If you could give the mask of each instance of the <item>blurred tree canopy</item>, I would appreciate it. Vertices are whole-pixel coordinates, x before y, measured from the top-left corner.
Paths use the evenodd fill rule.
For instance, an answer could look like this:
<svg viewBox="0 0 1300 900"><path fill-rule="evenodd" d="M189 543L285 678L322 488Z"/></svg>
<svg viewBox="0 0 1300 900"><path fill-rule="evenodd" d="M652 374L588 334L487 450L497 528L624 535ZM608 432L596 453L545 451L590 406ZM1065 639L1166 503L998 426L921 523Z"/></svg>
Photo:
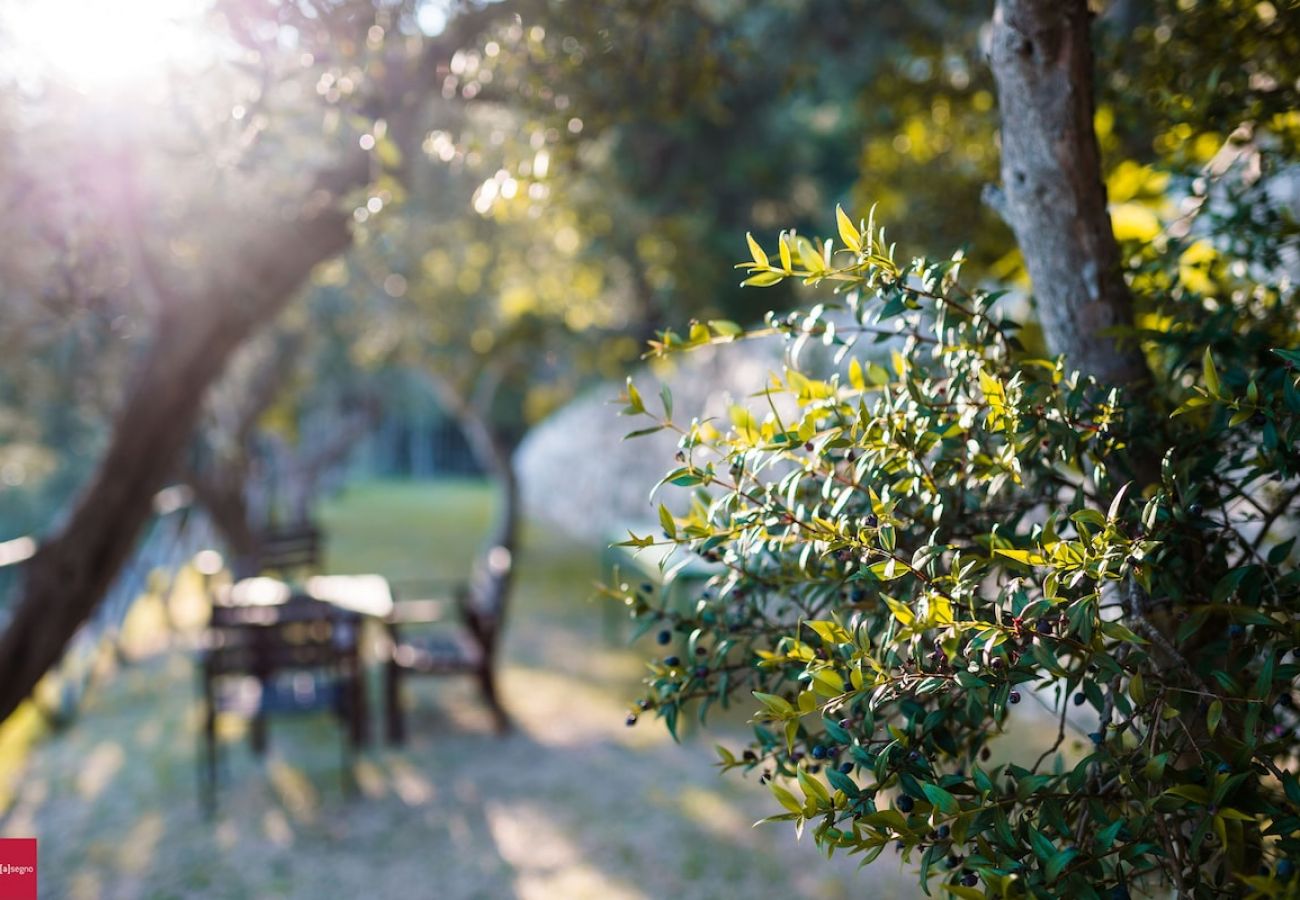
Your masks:
<svg viewBox="0 0 1300 900"><path fill-rule="evenodd" d="M440 386L444 400L501 437L541 418L592 379L613 374L637 356L642 339L682 318L754 320L759 313L727 267L746 230L788 226L807 231L836 201L859 208L870 198L922 250L966 244L972 272L1011 276L1019 270L1010 233L981 194L997 175L997 116L984 56L987 3L921 3L887 6L862 0L787 0L756 5L727 0L585 4L562 0L503 0L490 4L373 0L221 0L192 6L203 48L159 76L110 95L81 90L22 58L27 34L0 19L0 45L10 51L0 128L13 152L0 162L0 191L12 220L0 258L4 273L1 340L11 362L0 371L0 519L9 534L36 529L51 534L30 575L24 608L48 612L16 620L7 645L32 644L8 660L0 715L27 692L128 554L153 489L220 456L249 478L248 444L205 400L232 358L234 385L258 368L249 341L281 341L295 359L252 424L292 437L294 419L325 402L356 412L388 371L418 369ZM1295 84L1283 74L1296 52L1295 10L1269 3L1124 0L1098 7L1099 122L1108 181L1136 238L1169 203L1165 171L1190 174L1217 149L1243 109L1259 124L1290 122ZM781 287L773 306L794 304L799 289ZM48 636L28 643L26 627Z"/></svg>

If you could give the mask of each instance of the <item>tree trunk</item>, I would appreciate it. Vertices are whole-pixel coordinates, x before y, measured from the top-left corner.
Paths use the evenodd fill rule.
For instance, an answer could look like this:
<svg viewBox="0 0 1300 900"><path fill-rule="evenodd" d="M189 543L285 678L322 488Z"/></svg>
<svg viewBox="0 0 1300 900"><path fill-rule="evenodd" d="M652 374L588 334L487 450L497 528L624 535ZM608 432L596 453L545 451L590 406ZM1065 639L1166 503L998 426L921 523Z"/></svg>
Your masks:
<svg viewBox="0 0 1300 900"><path fill-rule="evenodd" d="M1028 267L1047 344L1052 353L1065 355L1070 365L1108 385L1135 386L1150 380L1145 360L1136 342L1117 340L1112 331L1134 326L1132 299L1121 273L1118 248L1109 216L1094 125L1093 62L1086 0L998 0L992 24L990 54L1001 114L1001 167L1007 215Z"/></svg>
<svg viewBox="0 0 1300 900"><path fill-rule="evenodd" d="M217 379L233 349L285 306L316 265L341 253L351 241L350 218L339 207L339 198L368 182L371 172L371 156L355 147L340 167L320 173L295 217L282 214L259 229L248 228L241 214L239 226L252 232L237 254L213 267L201 295L186 298L166 289L165 278L149 273L163 321L154 348L143 364L119 416L107 452L65 524L26 565L22 597L0 641L0 723L6 719L60 657L77 628L89 617L127 557L150 511L150 498L177 463L197 421L204 391ZM418 58L408 64L389 59L377 86L374 109L391 122L394 139L407 149L418 134L412 116L428 86L464 42L503 14L498 4L466 5L442 34L426 43ZM139 261L149 268L147 254Z"/></svg>
<svg viewBox="0 0 1300 900"><path fill-rule="evenodd" d="M479 397L472 404L451 384L436 376L431 376L430 381L434 391L445 410L455 417L475 458L493 480L499 492L500 506L494 528L485 550L475 564L471 582L471 607L480 619L473 627L500 630L513 582L514 562L519 550L522 516L522 499L510 449L488 420L485 410L490 397Z"/></svg>
<svg viewBox="0 0 1300 900"><path fill-rule="evenodd" d="M231 571L242 574L250 569L262 555L262 541L252 521L244 480L247 473L246 468L232 466L217 473L191 474L187 479L194 491L197 502L209 516L224 545Z"/></svg>
<svg viewBox="0 0 1300 900"><path fill-rule="evenodd" d="M0 722L10 715L60 657L71 638L89 617L133 548L138 534L151 513L150 500L179 461L199 417L203 395L220 374L233 349L285 306L315 265L340 253L350 241L349 218L336 204L342 188L364 183L370 169L362 156L346 168L331 173L318 184L296 220L271 222L241 248L238 265L218 271L201 296L181 297L159 290L167 303L154 344L139 371L116 422L108 449L63 527L45 543L26 566L22 597L0 642Z"/></svg>

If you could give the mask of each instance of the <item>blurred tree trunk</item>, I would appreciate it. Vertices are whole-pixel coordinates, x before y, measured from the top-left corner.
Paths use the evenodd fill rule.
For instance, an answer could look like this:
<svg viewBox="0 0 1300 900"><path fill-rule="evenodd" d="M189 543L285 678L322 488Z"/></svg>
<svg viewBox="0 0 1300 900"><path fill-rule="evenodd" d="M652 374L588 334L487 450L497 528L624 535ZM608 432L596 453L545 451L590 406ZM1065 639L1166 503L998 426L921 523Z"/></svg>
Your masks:
<svg viewBox="0 0 1300 900"><path fill-rule="evenodd" d="M131 552L150 511L151 497L176 467L197 423L206 390L217 380L233 350L282 311L315 266L341 253L351 243L350 218L339 206L340 197L367 184L371 175L371 157L355 147L338 168L323 171L306 194L296 217L273 218L260 229L249 227L243 212L237 222L251 233L234 257L213 267L201 295L186 297L167 289L166 278L151 276L162 320L155 343L142 365L115 424L108 449L65 523L26 565L24 585L12 619L0 640L0 721L4 721L58 660L77 629L88 619ZM408 62L386 60L370 112L387 120L398 146L410 149L418 132L414 115L427 90L463 43L505 12L503 4L463 5L449 27Z"/></svg>
<svg viewBox="0 0 1300 900"><path fill-rule="evenodd" d="M249 496L249 480L254 477L254 442L258 421L275 401L299 356L301 334L280 334L266 341L253 340L239 353L252 363L241 379L234 371L221 380L208 404L208 422L199 428L192 460L181 473L219 533L233 571L242 572L254 566L261 555L261 537Z"/></svg>
<svg viewBox="0 0 1300 900"><path fill-rule="evenodd" d="M471 399L448 381L436 375L430 375L430 383L443 408L456 419L476 460L493 481L499 494L500 505L493 531L475 564L471 582L471 606L478 618L470 627L495 632L501 628L513 581L514 561L519 551L522 517L522 498L509 444L489 420L490 404L499 381L489 371Z"/></svg>
<svg viewBox="0 0 1300 900"><path fill-rule="evenodd" d="M219 265L200 296L181 296L169 289L165 278L153 276L154 286L164 303L155 341L141 366L116 421L108 449L63 526L43 544L25 568L23 590L7 630L0 638L0 722L9 715L61 657L70 639L91 614L134 547L139 532L151 513L151 498L177 466L197 422L206 390L220 375L230 354L249 336L279 313L317 264L338 254L350 243L349 218L337 202L348 188L364 184L369 175L369 158L357 154L349 164L318 179L296 219L269 221L240 248L237 265Z"/></svg>
<svg viewBox="0 0 1300 900"><path fill-rule="evenodd" d="M1119 253L1107 207L1094 122L1093 65L1090 30L1091 16L1085 0L998 0L992 25L989 55L998 90L1005 217L1014 232L1028 268L1046 341L1052 353L1065 355L1070 365L1108 385L1136 386L1150 379L1146 362L1136 342L1117 340L1112 331L1134 326L1133 300L1121 273Z"/></svg>

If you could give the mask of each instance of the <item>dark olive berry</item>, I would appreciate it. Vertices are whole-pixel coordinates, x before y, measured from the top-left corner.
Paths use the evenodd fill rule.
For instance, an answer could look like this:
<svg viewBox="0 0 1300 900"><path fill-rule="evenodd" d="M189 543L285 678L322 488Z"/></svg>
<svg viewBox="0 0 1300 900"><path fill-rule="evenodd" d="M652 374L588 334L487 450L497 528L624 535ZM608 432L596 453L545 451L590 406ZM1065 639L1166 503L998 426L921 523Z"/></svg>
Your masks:
<svg viewBox="0 0 1300 900"><path fill-rule="evenodd" d="M895 805L898 810L904 813L909 813L914 809L915 803L913 798L903 793L896 800Z"/></svg>
<svg viewBox="0 0 1300 900"><path fill-rule="evenodd" d="M656 636L657 642L661 645L666 645L671 642L671 632L665 629L660 631Z"/></svg>
<svg viewBox="0 0 1300 900"><path fill-rule="evenodd" d="M633 726L637 723L638 719L637 715L634 713L629 713L625 720L625 724L629 727Z"/></svg>
<svg viewBox="0 0 1300 900"><path fill-rule="evenodd" d="M1008 701L1012 704L1018 704L1021 699L1021 695L1019 691L1012 690L1008 697Z"/></svg>

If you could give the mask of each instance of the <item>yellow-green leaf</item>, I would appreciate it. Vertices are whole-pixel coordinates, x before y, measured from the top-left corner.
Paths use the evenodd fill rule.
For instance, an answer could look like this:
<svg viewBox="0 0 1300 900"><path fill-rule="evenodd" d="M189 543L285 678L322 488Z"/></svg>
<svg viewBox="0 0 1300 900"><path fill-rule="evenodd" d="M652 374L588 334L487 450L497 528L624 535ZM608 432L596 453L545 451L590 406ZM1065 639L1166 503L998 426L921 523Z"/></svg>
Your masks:
<svg viewBox="0 0 1300 900"><path fill-rule="evenodd" d="M772 793L780 804L792 813L798 814L802 815L803 807L794 796L794 795L774 782L769 785Z"/></svg>
<svg viewBox="0 0 1300 900"><path fill-rule="evenodd" d="M849 375L850 383L854 389L861 391L866 389L866 383L863 368L859 360L855 358L851 362L849 368Z"/></svg>
<svg viewBox="0 0 1300 900"><path fill-rule="evenodd" d="M846 643L852 640L850 633L841 625L832 621L810 621L805 624L825 641L831 643Z"/></svg>
<svg viewBox="0 0 1300 900"><path fill-rule="evenodd" d="M1164 793L1169 795L1178 797L1202 805L1206 804L1209 797L1205 788L1197 785L1179 785L1168 789Z"/></svg>
<svg viewBox="0 0 1300 900"><path fill-rule="evenodd" d="M1033 551L1025 550L1019 550L997 549L994 553L1006 557L1026 565L1042 565L1046 563L1046 559L1040 554Z"/></svg>
<svg viewBox="0 0 1300 900"><path fill-rule="evenodd" d="M812 776L804 769L800 768L797 774L797 779L806 797L810 800L816 800L826 803L830 803L830 794L820 780Z"/></svg>
<svg viewBox="0 0 1300 900"><path fill-rule="evenodd" d="M915 619L915 613L907 606L899 601L889 597L885 597L885 602L895 617L902 625L907 626L911 625Z"/></svg>
<svg viewBox="0 0 1300 900"><path fill-rule="evenodd" d="M1212 396L1218 397L1220 394L1220 384L1216 367L1209 346L1204 350L1203 361L1203 369L1206 385L1209 392Z"/></svg>
<svg viewBox="0 0 1300 900"><path fill-rule="evenodd" d="M753 696L763 704L769 712L779 718L785 718L795 714L795 709L789 702L780 696L754 691Z"/></svg>
<svg viewBox="0 0 1300 900"><path fill-rule="evenodd" d="M833 697L844 693L845 688L842 676L835 669L822 669L813 673L812 678L820 693L826 696Z"/></svg>
<svg viewBox="0 0 1300 900"><path fill-rule="evenodd" d="M1130 696L1134 702L1140 705L1145 703L1145 693L1143 677L1140 672L1134 674L1130 680L1128 687L1128 691Z"/></svg>
<svg viewBox="0 0 1300 900"><path fill-rule="evenodd" d="M836 211L837 224L841 239L845 246L855 252L859 252L861 248L861 236L857 228L841 207L837 204Z"/></svg>
<svg viewBox="0 0 1300 900"><path fill-rule="evenodd" d="M677 539L677 530L675 520L664 504L659 505L658 513L661 526L666 536L671 540Z"/></svg>
<svg viewBox="0 0 1300 900"><path fill-rule="evenodd" d="M768 287L780 283L784 277L781 273L770 271L764 271L750 277L741 282L742 286Z"/></svg>

